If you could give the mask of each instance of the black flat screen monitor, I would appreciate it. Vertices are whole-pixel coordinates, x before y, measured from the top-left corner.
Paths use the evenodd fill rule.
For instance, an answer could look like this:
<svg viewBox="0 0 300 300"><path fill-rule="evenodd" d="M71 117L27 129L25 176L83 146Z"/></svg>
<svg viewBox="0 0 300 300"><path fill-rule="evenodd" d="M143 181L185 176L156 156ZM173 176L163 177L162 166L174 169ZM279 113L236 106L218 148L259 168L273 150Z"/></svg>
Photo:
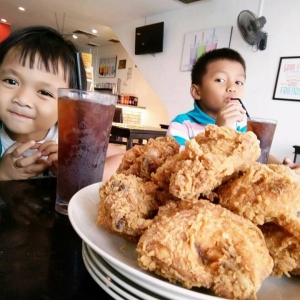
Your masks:
<svg viewBox="0 0 300 300"><path fill-rule="evenodd" d="M144 26L136 28L135 45L135 53L136 55L147 54L152 54L156 53L163 52L163 44L164 26L164 22L159 22L161 23L157 23Z"/></svg>

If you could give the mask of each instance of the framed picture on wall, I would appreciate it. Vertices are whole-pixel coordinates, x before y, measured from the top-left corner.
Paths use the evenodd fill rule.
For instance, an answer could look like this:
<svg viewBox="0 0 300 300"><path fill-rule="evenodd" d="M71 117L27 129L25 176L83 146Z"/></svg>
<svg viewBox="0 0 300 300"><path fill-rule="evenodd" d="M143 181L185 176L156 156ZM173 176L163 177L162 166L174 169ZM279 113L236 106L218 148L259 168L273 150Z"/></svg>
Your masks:
<svg viewBox="0 0 300 300"><path fill-rule="evenodd" d="M113 57L108 57L100 58L99 61L99 78L111 78L116 76L116 70L117 56L111 56Z"/></svg>
<svg viewBox="0 0 300 300"><path fill-rule="evenodd" d="M292 56L294 57L281 57L280 60L276 80L273 96L273 99L277 100L300 101L300 56L298 57Z"/></svg>
<svg viewBox="0 0 300 300"><path fill-rule="evenodd" d="M122 60L119 60L118 70L119 69L125 69L126 67L126 59Z"/></svg>
<svg viewBox="0 0 300 300"><path fill-rule="evenodd" d="M193 65L198 58L203 54L209 51L219 48L230 47L232 31L233 27L229 26L228 27L212 28L212 29L190 32L185 34L183 48L181 64L181 71L190 71Z"/></svg>

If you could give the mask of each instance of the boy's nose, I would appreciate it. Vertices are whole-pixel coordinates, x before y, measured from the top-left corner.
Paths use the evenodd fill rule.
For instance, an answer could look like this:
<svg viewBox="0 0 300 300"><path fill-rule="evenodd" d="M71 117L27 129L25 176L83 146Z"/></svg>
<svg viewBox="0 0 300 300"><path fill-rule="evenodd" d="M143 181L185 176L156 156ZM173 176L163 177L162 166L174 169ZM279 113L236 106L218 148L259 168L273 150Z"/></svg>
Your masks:
<svg viewBox="0 0 300 300"><path fill-rule="evenodd" d="M233 85L228 85L227 90L229 92L235 92L236 90L235 86L232 84Z"/></svg>
<svg viewBox="0 0 300 300"><path fill-rule="evenodd" d="M32 97L32 95L29 95L29 92L24 90L25 89L20 89L19 88L18 93L16 93L13 99L13 103L17 104L18 105L23 107L27 107L31 108L32 106L30 100Z"/></svg>

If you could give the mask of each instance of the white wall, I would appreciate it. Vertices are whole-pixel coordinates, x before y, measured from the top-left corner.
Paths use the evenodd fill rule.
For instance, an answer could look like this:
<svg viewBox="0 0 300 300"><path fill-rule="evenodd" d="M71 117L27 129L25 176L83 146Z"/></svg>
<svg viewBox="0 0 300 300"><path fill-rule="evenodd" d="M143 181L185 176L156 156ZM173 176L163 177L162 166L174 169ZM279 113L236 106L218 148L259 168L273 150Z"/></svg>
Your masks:
<svg viewBox="0 0 300 300"><path fill-rule="evenodd" d="M167 109L157 96L138 68L136 67L134 62L128 55L128 54L122 45L119 43L111 46L86 49L84 51L92 54L92 64L94 68L94 79L95 83L117 83L119 77L121 81L120 93L129 93L136 94L139 99L138 105L147 108L145 118L143 117L144 125L159 127L159 124L168 124L169 117ZM112 56L117 56L117 60L116 77L112 78L99 78L98 74L99 64L99 57L110 57ZM126 69L118 69L119 60L123 60L126 59ZM132 71L131 78L127 77L130 67Z"/></svg>
<svg viewBox="0 0 300 300"><path fill-rule="evenodd" d="M247 66L246 94L243 100L251 116L277 119L278 123L271 152L281 160L286 156L293 158L293 145L300 145L300 135L297 130L300 126L300 102L272 100L274 86L280 57L285 56L300 56L300 40L299 36L300 22L299 12L300 8L300 1L294 0L266 0L262 2L258 0L210 0L188 4L182 9L168 13L147 17L147 24L165 21L164 40L164 51L153 56L149 55L134 55L134 48L135 28L146 24L145 19L135 20L129 23L116 26L112 28L131 58L132 58L149 84L168 110L170 122L177 114L187 111L192 108L193 100L189 95L190 79L190 72L180 72L180 66L183 42L185 33L204 29L208 29L216 27L233 26L231 47L239 52L245 59ZM262 3L262 15L266 17L267 22L263 29L268 33L268 40L267 49L263 51L253 52L252 47L243 40L236 26L237 17L240 12L247 9L258 15Z"/></svg>

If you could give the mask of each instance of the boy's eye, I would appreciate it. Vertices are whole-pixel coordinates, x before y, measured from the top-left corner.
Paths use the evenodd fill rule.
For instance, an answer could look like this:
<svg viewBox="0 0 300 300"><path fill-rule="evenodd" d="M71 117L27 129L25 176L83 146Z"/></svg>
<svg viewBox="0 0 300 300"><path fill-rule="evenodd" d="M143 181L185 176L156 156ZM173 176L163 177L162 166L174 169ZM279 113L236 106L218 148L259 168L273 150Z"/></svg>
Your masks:
<svg viewBox="0 0 300 300"><path fill-rule="evenodd" d="M10 85L18 85L18 82L16 80L12 79L4 79L4 83L5 82Z"/></svg>
<svg viewBox="0 0 300 300"><path fill-rule="evenodd" d="M53 98L55 97L50 93L46 91L42 90L41 89L38 93L42 94L41 95Z"/></svg>
<svg viewBox="0 0 300 300"><path fill-rule="evenodd" d="M214 81L218 82L226 82L224 81L226 80L219 78Z"/></svg>
<svg viewBox="0 0 300 300"><path fill-rule="evenodd" d="M242 85L240 86L244 85L244 83L240 81L236 81L237 86L238 85Z"/></svg>

